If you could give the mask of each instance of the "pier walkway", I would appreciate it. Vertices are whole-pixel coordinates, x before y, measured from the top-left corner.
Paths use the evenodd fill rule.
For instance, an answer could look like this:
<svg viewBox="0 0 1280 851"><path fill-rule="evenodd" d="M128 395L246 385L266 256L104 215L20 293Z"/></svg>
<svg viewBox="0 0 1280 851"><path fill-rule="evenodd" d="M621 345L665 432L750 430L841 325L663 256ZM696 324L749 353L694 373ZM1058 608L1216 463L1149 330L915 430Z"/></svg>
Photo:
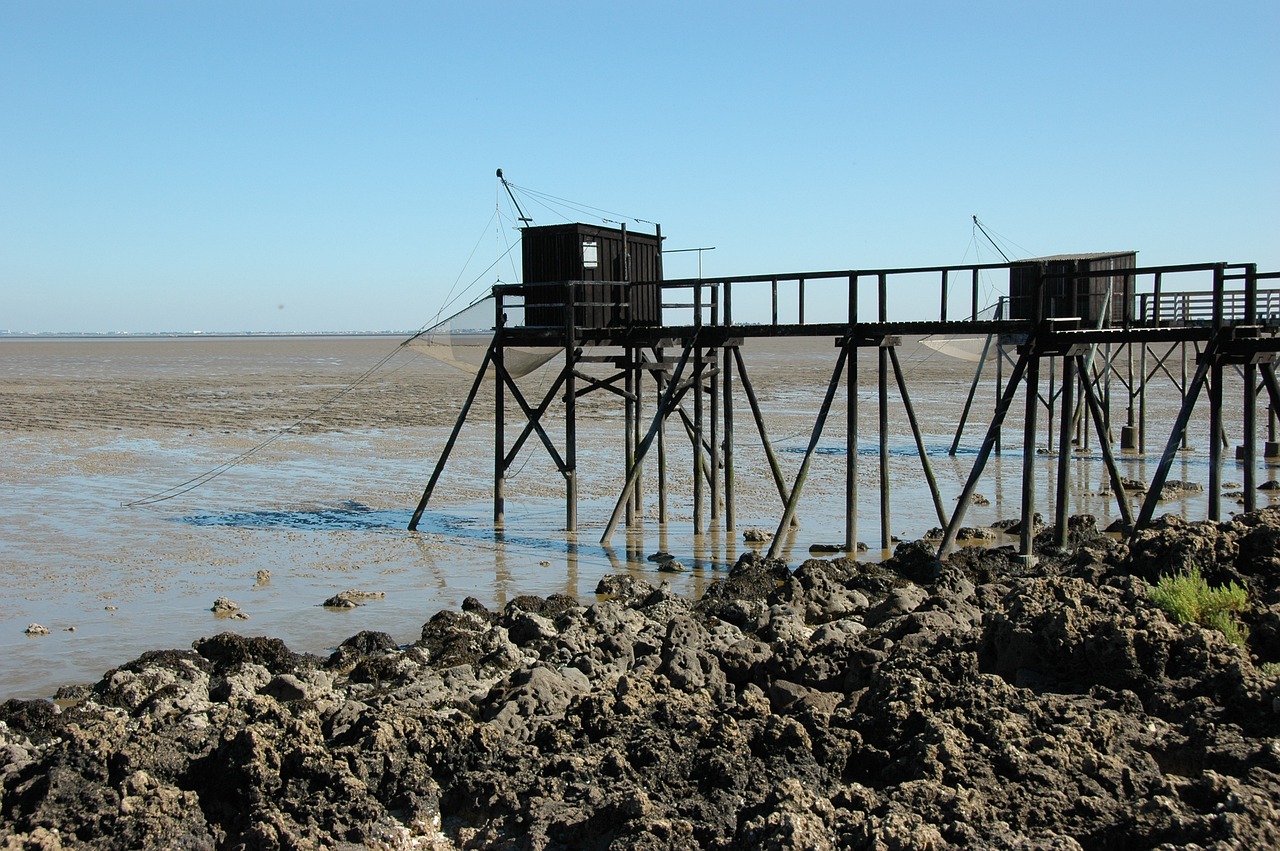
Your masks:
<svg viewBox="0 0 1280 851"><path fill-rule="evenodd" d="M656 481L659 522L666 522L666 423L678 416L694 452L693 526L696 535L707 530L707 517L735 532L734 452L743 399L770 466L781 503L770 555L775 555L801 500L809 469L839 392L845 393L845 550L857 547L860 349L875 349L879 429L879 502L883 548L889 548L888 412L892 380L904 407L945 536L939 549L950 551L992 451L999 451L1003 422L1020 395L1024 413L1020 553L1032 559L1036 438L1043 409L1051 445L1057 407L1058 478L1052 523L1056 542L1067 543L1072 447L1096 438L1106 466L1124 532L1148 526L1193 412L1206 398L1212 433L1207 494L1209 519L1221 520L1224 378L1231 372L1242 379L1244 501L1247 511L1256 506L1260 392L1270 408L1265 451L1277 452L1275 425L1280 393L1273 364L1280 349L1280 289L1273 288L1280 273L1262 273L1250 262L1138 267L1133 251L1114 254L1065 255L1011 263L815 272L674 280L554 281L493 287L492 338L467 400L410 523L414 529L425 511L473 402L488 380L494 385L494 522L505 522L505 476L532 437L542 444L565 481L566 530L577 530L577 399L591 392L613 393L624 405L626 479L601 539L607 544L620 523L635 523L646 465ZM984 367L995 357L998 400L958 503L945 511L896 349L908 335L984 341L952 450L959 444ZM741 348L759 337L830 337L833 367L826 393L815 407L811 436L798 470L787 474L772 448ZM1115 457L1112 380L1123 385L1126 421L1120 432L1125 448L1145 449L1148 426L1145 397L1148 384L1162 375L1177 384L1183 404L1164 438L1162 459L1135 516ZM558 352L559 372L541 397L530 401L506 363L514 351ZM518 409L525 422L513 441L507 434L507 411ZM564 431L556 441L544 422L555 407ZM1174 349L1183 353L1183 377L1175 376L1168 363ZM1001 293L993 304L982 304L981 290ZM586 364L605 364L610 375L591 374ZM1187 376L1188 351L1195 371Z"/></svg>

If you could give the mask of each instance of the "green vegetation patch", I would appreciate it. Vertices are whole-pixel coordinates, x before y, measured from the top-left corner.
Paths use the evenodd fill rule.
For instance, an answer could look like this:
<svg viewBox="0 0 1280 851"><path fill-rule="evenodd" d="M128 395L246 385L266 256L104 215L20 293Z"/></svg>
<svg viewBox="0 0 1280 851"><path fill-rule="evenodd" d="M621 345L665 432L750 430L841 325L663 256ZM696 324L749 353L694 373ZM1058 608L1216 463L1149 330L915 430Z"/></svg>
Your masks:
<svg viewBox="0 0 1280 851"><path fill-rule="evenodd" d="M1216 588L1209 586L1196 567L1188 573L1164 576L1150 592L1153 601L1181 623L1194 623L1219 630L1233 643L1242 645L1247 641L1248 631L1238 617L1249 608L1247 590L1234 582Z"/></svg>

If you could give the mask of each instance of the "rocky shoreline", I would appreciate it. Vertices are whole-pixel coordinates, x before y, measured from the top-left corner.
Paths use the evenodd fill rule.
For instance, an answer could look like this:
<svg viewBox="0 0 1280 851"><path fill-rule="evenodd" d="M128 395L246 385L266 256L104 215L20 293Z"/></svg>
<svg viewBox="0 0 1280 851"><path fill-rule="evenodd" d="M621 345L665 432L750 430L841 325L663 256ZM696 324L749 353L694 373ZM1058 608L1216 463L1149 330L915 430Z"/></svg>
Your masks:
<svg viewBox="0 0 1280 851"><path fill-rule="evenodd" d="M905 543L884 564L812 559L794 567L749 553L695 601L631 576L605 576L590 606L567 597L517 597L496 613L473 600L429 619L416 643L398 647L386 633L360 632L327 658L293 654L278 640L225 633L196 642L192 650L154 651L109 672L94 685L63 690L59 702L11 700L0 706L0 842L6 848L819 848L932 849L1261 848L1280 844L1280 513L1267 510L1215 524L1165 518L1128 544L1099 533L1091 518L1075 518L1071 550L1043 546L1038 564L1028 567L1008 549L965 548L939 563L926 542ZM1217 630L1177 622L1151 601L1148 582L1195 567L1214 585L1237 582L1249 590L1248 645L1232 644Z"/></svg>

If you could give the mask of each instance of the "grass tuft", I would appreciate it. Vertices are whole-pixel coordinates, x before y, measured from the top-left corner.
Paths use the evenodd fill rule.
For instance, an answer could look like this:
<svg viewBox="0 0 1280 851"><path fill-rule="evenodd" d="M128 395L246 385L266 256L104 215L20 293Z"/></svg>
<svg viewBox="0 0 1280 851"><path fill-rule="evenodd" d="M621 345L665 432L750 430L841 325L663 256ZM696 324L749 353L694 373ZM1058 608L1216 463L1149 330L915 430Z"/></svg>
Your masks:
<svg viewBox="0 0 1280 851"><path fill-rule="evenodd" d="M1164 576L1150 592L1153 601L1181 623L1194 623L1220 631L1232 643L1242 645L1247 641L1248 631L1238 617L1249 608L1247 590L1234 582L1214 588L1209 585L1196 568L1188 573Z"/></svg>

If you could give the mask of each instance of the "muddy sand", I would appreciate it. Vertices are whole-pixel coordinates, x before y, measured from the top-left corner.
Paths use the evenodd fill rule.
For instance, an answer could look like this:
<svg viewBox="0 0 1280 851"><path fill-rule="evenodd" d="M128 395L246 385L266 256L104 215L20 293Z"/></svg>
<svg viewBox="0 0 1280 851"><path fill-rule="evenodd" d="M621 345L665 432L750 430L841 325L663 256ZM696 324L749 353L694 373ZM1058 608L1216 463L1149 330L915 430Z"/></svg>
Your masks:
<svg viewBox="0 0 1280 851"><path fill-rule="evenodd" d="M281 638L297 651L325 654L351 633L373 629L410 643L430 613L473 597L498 610L514 596L564 594L587 601L601 575L623 570L695 598L737 561L747 527L775 528L782 507L741 392L736 426L737 532L729 536L708 511L709 533L697 540L691 530L692 458L679 421L668 428L670 523L659 527L652 465L645 480L642 526L617 534L609 548L597 542L622 484L622 416L616 397L601 392L579 400L579 533L564 534L563 480L537 438L529 441L507 477L507 528L499 535L492 529L492 392L482 393L418 534L404 530L470 384L470 377L399 346L401 337L0 339L0 589L6 628L0 631L0 697L49 697L62 684L94 680L104 670L156 646L181 647L222 630ZM832 339L799 341L751 340L743 352L784 474L795 476L834 363ZM947 455L974 368L908 342L901 357L946 505L958 497L995 395L984 380L959 456ZM812 547L843 540L845 393L840 392L809 474L797 530L784 544L784 557L798 564ZM939 525L896 391L890 394L891 533L910 540ZM875 351L860 356L859 539L871 545L863 559L882 560L879 525ZM1005 437L1012 454L994 458L980 488L991 503L970 508L965 525L984 526L1018 513L1021 456L1013 441L1021 435L1015 410ZM1096 514L1105 526L1114 512L1095 449L1077 459L1072 511ZM350 588L387 595L352 609L319 609L321 602ZM1174 478L1206 480L1203 453L1180 454ZM1043 455L1037 503L1051 506L1057 459ZM674 554L689 570L660 576L649 556L660 549ZM230 621L209 611L219 596L234 601L249 620ZM1149 478L1153 459L1128 455L1121 459L1128 477ZM521 380L527 397L540 400L551 379L540 371ZM1205 509L1202 496L1168 506L1190 517ZM510 401L508 439L514 441L521 418ZM36 641L22 632L33 621L52 631ZM560 441L562 425L553 416L549 433Z"/></svg>

